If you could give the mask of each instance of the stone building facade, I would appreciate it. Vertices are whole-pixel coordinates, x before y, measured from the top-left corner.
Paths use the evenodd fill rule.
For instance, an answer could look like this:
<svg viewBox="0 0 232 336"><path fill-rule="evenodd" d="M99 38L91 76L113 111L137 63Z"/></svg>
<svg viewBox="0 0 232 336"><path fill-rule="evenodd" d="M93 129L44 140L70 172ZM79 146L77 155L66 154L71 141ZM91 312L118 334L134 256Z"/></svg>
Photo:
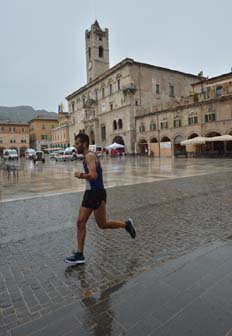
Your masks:
<svg viewBox="0 0 232 336"><path fill-rule="evenodd" d="M91 31L86 31L86 54L87 76L87 84L66 97L68 103L71 123L69 129L71 146L74 142L74 137L80 130L84 130L90 137L91 143L100 145L105 147L113 142L117 142L125 145L126 152L133 153L137 152L136 135L136 117L142 117L154 111L158 110L167 104L171 104L176 100L189 95L192 90L191 84L199 82L199 76L194 75L143 63L137 62L128 57L109 69L109 52L108 29L102 30L97 21L91 27Z"/></svg>
<svg viewBox="0 0 232 336"><path fill-rule="evenodd" d="M52 139L51 148L65 148L70 146L69 133L69 127L70 117L69 113L64 112L60 112L58 115L59 120L58 121L58 127L53 128L51 131L51 135Z"/></svg>
<svg viewBox="0 0 232 336"><path fill-rule="evenodd" d="M3 149L16 149L19 155L23 155L25 151L28 148L29 144L29 124L26 122L15 121L4 120L6 121L1 120L0 123L0 157L3 153Z"/></svg>
<svg viewBox="0 0 232 336"><path fill-rule="evenodd" d="M228 134L232 135L232 72L209 79L204 79L196 83L192 84L192 90L191 94L181 99L176 99L171 105L167 104L160 108L144 115L136 114L136 134L137 152L144 154L148 153L157 157L172 156L176 150L181 149L180 142L197 136L210 137ZM226 152L232 152L232 144L230 141L223 143L208 143L202 146L189 146L186 148L187 152L195 152L200 150L207 151L215 151L222 150Z"/></svg>
<svg viewBox="0 0 232 336"><path fill-rule="evenodd" d="M42 150L48 148L50 148L52 143L52 129L56 128L58 125L58 116L56 117L45 116L41 115L29 121L30 144L30 147L35 149L36 150Z"/></svg>

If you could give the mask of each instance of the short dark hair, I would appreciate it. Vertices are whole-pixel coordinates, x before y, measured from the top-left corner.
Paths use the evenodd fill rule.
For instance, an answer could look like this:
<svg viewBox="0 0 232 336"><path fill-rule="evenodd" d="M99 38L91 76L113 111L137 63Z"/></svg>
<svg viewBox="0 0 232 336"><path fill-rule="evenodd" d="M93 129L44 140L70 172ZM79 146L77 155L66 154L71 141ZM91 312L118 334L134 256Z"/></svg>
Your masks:
<svg viewBox="0 0 232 336"><path fill-rule="evenodd" d="M83 143L87 143L88 147L89 145L89 136L87 134L83 133L80 133L75 136L75 140L77 140L79 138L82 144Z"/></svg>

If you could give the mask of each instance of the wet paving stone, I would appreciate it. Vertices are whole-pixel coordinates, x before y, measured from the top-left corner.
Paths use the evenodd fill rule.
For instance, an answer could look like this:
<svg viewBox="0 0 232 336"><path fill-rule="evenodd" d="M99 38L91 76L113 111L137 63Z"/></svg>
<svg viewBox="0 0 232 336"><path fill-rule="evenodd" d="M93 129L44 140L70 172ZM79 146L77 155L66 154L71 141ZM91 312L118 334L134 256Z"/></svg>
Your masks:
<svg viewBox="0 0 232 336"><path fill-rule="evenodd" d="M87 237L85 254L87 263L80 267L70 267L64 264L63 260L75 247L75 221L82 194L76 193L1 203L1 225L4 229L5 235L0 237L0 325L2 329L10 330L12 336L29 335L50 335L45 332L72 335L79 329L79 335L99 335L103 336L140 335L141 330L148 334L165 327L167 334L172 330L167 323L171 319L184 307L196 297L203 295L199 301L206 309L211 297L214 303L223 306L226 315L231 308L231 302L226 297L226 292L230 290L230 277L226 281L231 264L232 251L229 244L217 245L217 241L231 235L231 220L232 214L231 201L232 173L226 171L223 175L219 173L119 187L108 189L108 216L121 219L133 215L137 229L137 238L133 241L124 230L101 231L96 226L92 216L87 226ZM222 280L225 290L215 287L217 295L213 295L213 289L207 297L207 290ZM226 330L230 319L219 314L220 325ZM71 327L65 328L56 326L56 319L65 321L66 317ZM184 319L188 321L192 310L185 312ZM185 255L192 251L192 265ZM104 321L105 332L98 320ZM181 322L176 322L177 329L181 327ZM153 324L147 315L154 319ZM48 330L44 327L48 322Z"/></svg>

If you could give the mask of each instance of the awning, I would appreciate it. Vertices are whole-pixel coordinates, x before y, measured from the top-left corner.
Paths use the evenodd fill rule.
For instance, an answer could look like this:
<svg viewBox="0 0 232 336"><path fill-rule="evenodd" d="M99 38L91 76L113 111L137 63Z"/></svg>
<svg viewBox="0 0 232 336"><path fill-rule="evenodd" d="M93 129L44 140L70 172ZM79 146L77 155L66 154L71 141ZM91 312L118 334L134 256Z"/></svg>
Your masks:
<svg viewBox="0 0 232 336"><path fill-rule="evenodd" d="M211 142L222 141L232 141L232 136L230 135L223 135L219 136L216 136L211 138L207 138L207 142Z"/></svg>
<svg viewBox="0 0 232 336"><path fill-rule="evenodd" d="M205 144L205 143L207 140L207 138L198 136L199 137L197 137L190 139L182 141L181 140L181 144L182 146L196 144Z"/></svg>

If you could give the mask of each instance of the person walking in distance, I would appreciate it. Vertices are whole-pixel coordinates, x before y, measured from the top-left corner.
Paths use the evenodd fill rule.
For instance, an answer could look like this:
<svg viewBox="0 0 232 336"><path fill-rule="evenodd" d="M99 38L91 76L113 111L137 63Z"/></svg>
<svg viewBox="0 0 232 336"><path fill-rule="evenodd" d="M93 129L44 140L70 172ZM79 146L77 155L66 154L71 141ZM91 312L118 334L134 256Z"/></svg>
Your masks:
<svg viewBox="0 0 232 336"><path fill-rule="evenodd" d="M77 220L77 251L73 253L70 257L66 257L64 261L69 264L74 265L85 263L84 251L84 247L86 232L86 224L92 212L94 213L95 219L99 228L104 229L117 229L121 228L126 230L130 235L133 240L136 236L136 230L132 219L128 218L124 221L106 220L106 191L104 187L101 164L99 159L94 152L89 151L89 138L87 134L83 133L80 133L75 136L75 142L78 153L82 153L84 156L83 164L84 172L76 171L74 175L77 178L86 180L86 188Z"/></svg>

